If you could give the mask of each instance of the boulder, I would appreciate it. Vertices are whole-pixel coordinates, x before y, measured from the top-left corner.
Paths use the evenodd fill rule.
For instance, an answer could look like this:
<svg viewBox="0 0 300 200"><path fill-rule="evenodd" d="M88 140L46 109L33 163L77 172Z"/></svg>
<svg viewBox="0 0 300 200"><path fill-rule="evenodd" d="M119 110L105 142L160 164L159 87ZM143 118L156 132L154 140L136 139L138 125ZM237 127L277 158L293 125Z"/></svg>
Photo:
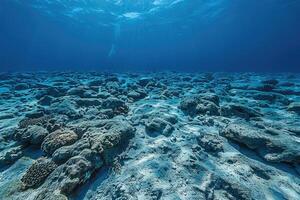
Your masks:
<svg viewBox="0 0 300 200"><path fill-rule="evenodd" d="M38 159L29 167L29 168L26 172L21 179L22 182L25 189L29 188L36 187L42 184L47 177L57 166L51 159L48 159L43 157Z"/></svg>
<svg viewBox="0 0 300 200"><path fill-rule="evenodd" d="M30 88L28 84L26 83L19 83L15 85L14 89L17 90L26 90Z"/></svg>
<svg viewBox="0 0 300 200"><path fill-rule="evenodd" d="M289 105L287 109L289 111L295 112L296 113L300 115L300 102L294 102L290 104Z"/></svg>
<svg viewBox="0 0 300 200"><path fill-rule="evenodd" d="M237 121L230 124L222 130L220 134L225 137L240 144L242 144L253 150L257 151L265 160L272 162L283 162L296 163L300 162L300 142L291 134L287 131L282 130L278 131L270 131L270 129L258 128L252 125L242 121Z"/></svg>
<svg viewBox="0 0 300 200"><path fill-rule="evenodd" d="M45 106L50 106L51 104L54 100L54 98L48 95L46 95L42 97L38 102L40 105Z"/></svg>
<svg viewBox="0 0 300 200"><path fill-rule="evenodd" d="M28 143L32 144L37 145L41 144L46 136L48 135L48 131L44 128L40 126L36 125L31 125L33 126L30 126L26 129L25 130L17 131L15 134L15 138L19 141L23 143Z"/></svg>
<svg viewBox="0 0 300 200"><path fill-rule="evenodd" d="M65 115L72 119L77 119L81 117L80 113L77 110L74 104L71 100L65 99L61 102L58 102L51 104L50 108L49 106L49 111L52 113Z"/></svg>
<svg viewBox="0 0 300 200"><path fill-rule="evenodd" d="M64 146L70 145L77 141L78 139L78 135L72 131L71 130L63 129L59 129L49 134L44 140L41 146L42 150L46 153L52 155L53 152L57 149Z"/></svg>
<svg viewBox="0 0 300 200"><path fill-rule="evenodd" d="M84 149L90 149L91 147L90 143L89 142L89 137L86 137L79 140L75 143L71 145L67 146L64 146L58 149L53 153L52 158L56 163L60 164L65 162L72 157L79 155Z"/></svg>
<svg viewBox="0 0 300 200"><path fill-rule="evenodd" d="M128 107L125 103L125 102L120 99L114 97L110 97L108 98L102 102L102 108L107 109L111 109L117 114L125 114L127 113L129 108Z"/></svg>
<svg viewBox="0 0 300 200"><path fill-rule="evenodd" d="M147 133L152 136L164 135L165 136L170 136L174 129L173 125L169 122L160 118L156 118L152 119L148 120L145 125Z"/></svg>
<svg viewBox="0 0 300 200"><path fill-rule="evenodd" d="M199 114L203 115L207 114L208 115L219 115L220 113L218 105L215 103L218 103L218 98L214 97L216 96L196 95L198 96L190 96L183 99L180 103L179 107L182 111L191 116L199 115Z"/></svg>
<svg viewBox="0 0 300 200"><path fill-rule="evenodd" d="M198 144L207 152L212 154L216 154L222 151L223 151L223 142L219 135L212 134L204 134L197 138Z"/></svg>
<svg viewBox="0 0 300 200"><path fill-rule="evenodd" d="M84 94L87 89L88 88L82 87L84 86L80 86L78 87L72 88L67 91L67 95L69 95L78 96L83 98L84 96Z"/></svg>
<svg viewBox="0 0 300 200"><path fill-rule="evenodd" d="M145 98L147 95L145 92L140 90L141 91L130 91L127 95L127 96L135 101Z"/></svg>
<svg viewBox="0 0 300 200"><path fill-rule="evenodd" d="M15 162L17 160L23 156L23 147L21 146L16 146L9 148L5 149L0 152L0 166L3 165L11 164Z"/></svg>
<svg viewBox="0 0 300 200"><path fill-rule="evenodd" d="M97 100L99 99L87 98L83 98L81 99L77 99L75 100L77 105L81 107L84 107L97 106L101 105L101 101Z"/></svg>
<svg viewBox="0 0 300 200"><path fill-rule="evenodd" d="M146 85L153 81L153 79L149 77L144 77L140 79L139 79L137 83L138 84L141 86L145 87Z"/></svg>
<svg viewBox="0 0 300 200"><path fill-rule="evenodd" d="M262 114L255 110L249 107L239 104L234 104L230 103L232 104L228 104L222 107L221 108L221 115L225 117L238 117L243 118L248 120L251 118L261 117L262 115Z"/></svg>

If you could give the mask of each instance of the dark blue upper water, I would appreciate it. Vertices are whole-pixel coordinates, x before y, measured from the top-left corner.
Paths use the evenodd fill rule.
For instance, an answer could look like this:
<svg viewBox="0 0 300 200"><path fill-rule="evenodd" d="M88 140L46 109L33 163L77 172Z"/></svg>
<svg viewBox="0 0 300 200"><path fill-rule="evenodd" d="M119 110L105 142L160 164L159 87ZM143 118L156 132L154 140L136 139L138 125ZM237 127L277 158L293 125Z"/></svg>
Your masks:
<svg viewBox="0 0 300 200"><path fill-rule="evenodd" d="M84 70L111 70L115 71L140 70L221 71L243 71L276 72L285 71L300 72L300 0L294 0L51 0L0 0L0 70L63 70L67 69Z"/></svg>

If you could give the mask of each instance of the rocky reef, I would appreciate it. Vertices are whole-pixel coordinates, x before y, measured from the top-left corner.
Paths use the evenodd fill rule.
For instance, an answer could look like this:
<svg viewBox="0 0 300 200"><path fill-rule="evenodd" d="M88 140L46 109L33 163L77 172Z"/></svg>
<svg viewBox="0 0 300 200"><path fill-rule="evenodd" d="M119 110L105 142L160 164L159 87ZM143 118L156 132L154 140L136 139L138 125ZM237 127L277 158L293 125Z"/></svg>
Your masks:
<svg viewBox="0 0 300 200"><path fill-rule="evenodd" d="M300 199L300 74L210 73L179 73L171 72L149 73L127 73L119 74L96 72L38 72L34 73L0 73L0 199L13 200L112 200L139 200L180 200L215 200Z"/></svg>

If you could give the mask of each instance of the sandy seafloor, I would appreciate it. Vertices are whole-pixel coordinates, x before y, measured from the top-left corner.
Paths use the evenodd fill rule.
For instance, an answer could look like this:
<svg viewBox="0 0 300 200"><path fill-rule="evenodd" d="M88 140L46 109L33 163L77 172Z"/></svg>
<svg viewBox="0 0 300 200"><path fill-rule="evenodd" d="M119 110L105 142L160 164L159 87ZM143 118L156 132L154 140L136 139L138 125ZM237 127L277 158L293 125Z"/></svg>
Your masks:
<svg viewBox="0 0 300 200"><path fill-rule="evenodd" d="M0 73L0 200L61 200L65 199L80 200L124 200L128 199L155 200L168 200L235 199L300 200L300 74L214 73L178 73L172 72L150 73L129 73L117 74L94 72L38 72L34 73Z"/></svg>

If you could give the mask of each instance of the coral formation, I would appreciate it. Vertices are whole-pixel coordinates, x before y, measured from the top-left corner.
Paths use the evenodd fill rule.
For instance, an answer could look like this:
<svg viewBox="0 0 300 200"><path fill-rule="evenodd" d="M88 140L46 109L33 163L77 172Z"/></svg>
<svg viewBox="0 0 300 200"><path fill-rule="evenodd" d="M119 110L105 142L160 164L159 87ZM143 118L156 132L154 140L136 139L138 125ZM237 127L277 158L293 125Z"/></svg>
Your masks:
<svg viewBox="0 0 300 200"><path fill-rule="evenodd" d="M300 130L299 102L300 84L300 76L291 77L287 74L276 74L272 75L248 73L233 74L221 73L183 73L165 72L150 74L136 74L132 73L116 74L93 72L88 73L46 72L36 73L15 73L1 74L0 85L0 199L17 200L31 199L36 200L56 200L81 199L88 200L111 199L243 199L300 199L300 146L299 142Z"/></svg>

